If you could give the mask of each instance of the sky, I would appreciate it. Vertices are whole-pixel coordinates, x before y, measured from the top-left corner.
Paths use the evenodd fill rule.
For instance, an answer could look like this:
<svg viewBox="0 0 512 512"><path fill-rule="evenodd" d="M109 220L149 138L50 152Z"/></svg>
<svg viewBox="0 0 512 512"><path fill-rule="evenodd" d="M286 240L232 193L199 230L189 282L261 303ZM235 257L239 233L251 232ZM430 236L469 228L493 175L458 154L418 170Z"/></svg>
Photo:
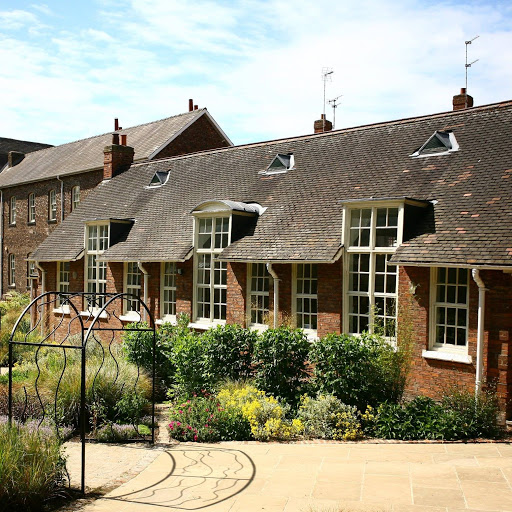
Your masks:
<svg viewBox="0 0 512 512"><path fill-rule="evenodd" d="M468 62L476 61L468 70L468 93L474 97L475 106L512 99L512 1L500 1L349 0L186 0L97 0L32 2L21 0L0 0L0 136L54 144L59 144L111 131L116 117L124 128L187 112L189 97L201 108L206 107L233 142L239 144L312 133L313 123L324 110L324 83L321 72L327 68L333 71L325 85L327 100L337 98L336 129L450 110L452 98L465 84L465 41L480 36L468 46ZM326 118L333 120L333 109L327 101Z"/></svg>

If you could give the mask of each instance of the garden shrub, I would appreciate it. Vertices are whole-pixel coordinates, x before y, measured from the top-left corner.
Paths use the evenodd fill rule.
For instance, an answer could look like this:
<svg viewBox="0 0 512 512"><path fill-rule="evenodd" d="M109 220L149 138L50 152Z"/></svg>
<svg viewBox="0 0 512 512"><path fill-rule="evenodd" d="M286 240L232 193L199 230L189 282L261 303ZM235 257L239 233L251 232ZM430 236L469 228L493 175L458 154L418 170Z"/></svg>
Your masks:
<svg viewBox="0 0 512 512"><path fill-rule="evenodd" d="M169 426L170 436L177 440L186 441L209 442L236 440L246 440L251 438L251 428L249 422L243 415L241 410L234 407L222 405L215 395L204 392L200 395L196 394L187 399L174 401L171 407L169 417L170 421Z"/></svg>
<svg viewBox="0 0 512 512"><path fill-rule="evenodd" d="M252 369L252 358L254 347L258 338L258 334L254 331L235 325L220 325L207 331L202 335L205 353L205 369L207 373L207 377L211 384L217 383L225 379L234 380L248 379L251 375Z"/></svg>
<svg viewBox="0 0 512 512"><path fill-rule="evenodd" d="M285 417L290 410L290 405L280 403L279 400L272 396L267 396L264 392L249 384L238 386L227 386L220 390L218 396L220 403L225 407L238 409L249 422L252 434L256 440L264 441L271 440L287 440L296 438L302 434L303 430L303 423L298 419L289 420Z"/></svg>
<svg viewBox="0 0 512 512"><path fill-rule="evenodd" d="M41 509L44 503L62 493L65 473L65 461L61 454L61 442L53 429L47 426L36 428L33 423L25 425L17 424L9 427L4 416L0 423L0 511L7 511L22 510L28 512Z"/></svg>
<svg viewBox="0 0 512 512"><path fill-rule="evenodd" d="M308 365L307 361L310 344L306 336L302 330L285 327L274 329L269 329L260 334L255 345L254 353L255 375L255 382L258 388L283 399L294 405L298 403L306 385L308 377Z"/></svg>
<svg viewBox="0 0 512 512"><path fill-rule="evenodd" d="M12 292L7 295L5 300L0 301L0 365L6 365L8 361L8 344L14 325L25 308L29 304L30 300L29 294L23 294L16 292ZM28 318L23 318L19 326L19 331L24 336L30 329L30 323ZM21 358L24 348L19 346L14 346L14 356L15 362ZM29 341L33 341L34 336L31 336Z"/></svg>
<svg viewBox="0 0 512 512"><path fill-rule="evenodd" d="M476 397L474 393L456 388L452 388L444 395L441 404L446 414L445 439L454 439L495 438L501 436L501 430L497 422L497 418L499 409L496 393L492 390L481 392Z"/></svg>
<svg viewBox="0 0 512 512"><path fill-rule="evenodd" d="M313 343L309 356L311 362L314 367L312 387L322 394L333 394L344 403L355 406L360 410L366 410L367 405L376 406L384 401L395 402L400 400L405 385L406 371L403 355L399 349L397 350L379 336L364 333L360 336L354 336L331 334Z"/></svg>
<svg viewBox="0 0 512 512"><path fill-rule="evenodd" d="M151 436L151 430L145 425L141 424L136 427L130 424L126 424L106 423L95 431L95 439L100 442L105 442L116 443L140 438L140 436Z"/></svg>
<svg viewBox="0 0 512 512"><path fill-rule="evenodd" d="M499 436L500 430L497 424L497 415L498 409L496 397L493 393L482 393L476 398L472 392L457 390L451 390L439 403L430 398L424 397L417 397L404 405L385 403L378 408L375 426L375 436L391 439L409 440L414 439L440 439L449 440L472 439L480 437L493 438Z"/></svg>

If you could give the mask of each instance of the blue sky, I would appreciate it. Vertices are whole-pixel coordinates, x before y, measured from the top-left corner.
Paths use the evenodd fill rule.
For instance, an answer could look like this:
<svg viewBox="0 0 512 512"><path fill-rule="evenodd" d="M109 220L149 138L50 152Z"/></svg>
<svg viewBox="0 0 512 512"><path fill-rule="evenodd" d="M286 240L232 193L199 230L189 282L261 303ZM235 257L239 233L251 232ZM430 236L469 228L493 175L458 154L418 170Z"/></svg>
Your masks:
<svg viewBox="0 0 512 512"><path fill-rule="evenodd" d="M236 0L232 1L112 0L31 2L20 0L0 0L0 136L58 144L110 131L115 117L126 127L186 112L189 98L209 110L235 144L312 133L313 122L323 111L322 67L333 68L332 81L327 83L327 100L342 94L336 114L336 128L451 110L451 98L464 86L465 40L480 36L469 48L469 61L480 59L469 70L469 92L474 96L476 105L512 99L512 2L430 2L406 0L352 1L312 0ZM332 119L332 109L327 107L328 118Z"/></svg>

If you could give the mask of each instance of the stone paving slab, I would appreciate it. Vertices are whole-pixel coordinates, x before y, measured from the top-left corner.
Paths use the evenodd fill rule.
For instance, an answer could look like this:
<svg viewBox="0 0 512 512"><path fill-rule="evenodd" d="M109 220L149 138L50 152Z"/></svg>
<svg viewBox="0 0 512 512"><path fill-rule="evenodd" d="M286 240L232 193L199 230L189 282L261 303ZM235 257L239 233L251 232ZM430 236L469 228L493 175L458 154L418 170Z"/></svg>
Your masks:
<svg viewBox="0 0 512 512"><path fill-rule="evenodd" d="M134 466L149 462L134 453L149 452L155 458L136 476L99 499L82 507L81 512L167 512L193 510L208 512L264 511L269 512L320 512L379 511L402 512L512 511L512 448L508 443L450 444L433 443L417 444L379 444L363 443L313 444L243 443L232 442L208 445L185 443L158 450L131 447ZM121 455L112 450L110 458L120 464ZM103 445L93 445L100 450L89 458L101 457Z"/></svg>

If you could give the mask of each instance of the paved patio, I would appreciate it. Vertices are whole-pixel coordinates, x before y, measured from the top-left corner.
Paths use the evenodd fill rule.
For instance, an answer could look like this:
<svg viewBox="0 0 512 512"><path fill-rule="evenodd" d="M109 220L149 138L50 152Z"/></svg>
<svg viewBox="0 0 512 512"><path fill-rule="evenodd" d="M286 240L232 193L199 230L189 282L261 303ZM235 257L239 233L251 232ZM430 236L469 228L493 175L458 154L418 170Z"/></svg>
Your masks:
<svg viewBox="0 0 512 512"><path fill-rule="evenodd" d="M273 443L232 443L210 445L182 444L151 450L127 446L127 458L138 459L139 466L148 465L141 472L104 496L80 509L84 512L163 512L191 510L210 512L262 511L271 512L335 512L343 510L450 512L463 510L496 511L512 511L512 445L506 443L456 444L360 443L283 444ZM118 465L127 470L130 464L120 462L121 452L112 461L108 446L96 453L89 447L89 463L94 465L94 458L99 456L106 467ZM94 478L94 471L88 473L88 481Z"/></svg>

